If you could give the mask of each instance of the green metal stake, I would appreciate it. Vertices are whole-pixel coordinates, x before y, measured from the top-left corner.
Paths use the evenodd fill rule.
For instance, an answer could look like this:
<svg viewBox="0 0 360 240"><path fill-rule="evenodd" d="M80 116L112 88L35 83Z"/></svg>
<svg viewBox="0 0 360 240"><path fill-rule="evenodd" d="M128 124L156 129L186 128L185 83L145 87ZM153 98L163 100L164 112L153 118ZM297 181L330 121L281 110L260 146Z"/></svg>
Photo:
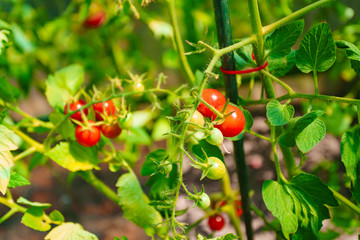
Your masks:
<svg viewBox="0 0 360 240"><path fill-rule="evenodd" d="M242 205L244 213L244 222L245 220L247 239L249 240L253 240L253 233L251 223L251 219L252 219L250 210L249 189L248 175L247 168L245 161L245 157L243 147L243 139L237 141L233 141L234 151L234 156L236 164L236 168L238 179L240 186L240 190L242 201ZM233 44L229 9L228 0L213 0L214 9L218 40L220 48L224 48ZM230 100L233 103L237 104L238 98L237 84L235 75L224 75L224 79L225 85L226 95ZM229 70L235 70L234 52L231 52L222 56L222 68Z"/></svg>

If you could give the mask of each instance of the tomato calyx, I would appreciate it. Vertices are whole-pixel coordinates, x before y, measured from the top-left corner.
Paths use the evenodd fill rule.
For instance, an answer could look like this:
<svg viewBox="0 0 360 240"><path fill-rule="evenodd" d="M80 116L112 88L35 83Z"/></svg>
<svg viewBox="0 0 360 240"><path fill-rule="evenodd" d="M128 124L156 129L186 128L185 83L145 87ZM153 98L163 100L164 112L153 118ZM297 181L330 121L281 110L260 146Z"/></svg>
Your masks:
<svg viewBox="0 0 360 240"><path fill-rule="evenodd" d="M187 191L188 195L187 199L193 200L195 204L196 205L200 208L202 209L206 209L209 208L211 202L209 196L204 191L204 186L202 186L202 189L199 193L195 187L193 187L194 189L194 194L191 193Z"/></svg>

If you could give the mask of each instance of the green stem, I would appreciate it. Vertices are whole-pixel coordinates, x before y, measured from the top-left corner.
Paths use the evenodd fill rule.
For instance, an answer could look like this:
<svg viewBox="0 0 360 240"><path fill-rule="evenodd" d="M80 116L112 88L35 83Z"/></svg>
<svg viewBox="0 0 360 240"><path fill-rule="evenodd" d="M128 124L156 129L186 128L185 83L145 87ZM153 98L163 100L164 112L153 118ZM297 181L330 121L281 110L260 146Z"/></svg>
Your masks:
<svg viewBox="0 0 360 240"><path fill-rule="evenodd" d="M33 146L24 151L20 153L14 157L14 161L17 161L35 152L36 152L37 148L36 150L36 147Z"/></svg>
<svg viewBox="0 0 360 240"><path fill-rule="evenodd" d="M264 27L263 29L263 33L264 35L268 34L277 29L285 25L294 20L299 18L307 13L312 11L313 10L324 6L336 0L320 0L301 9L271 24Z"/></svg>
<svg viewBox="0 0 360 240"><path fill-rule="evenodd" d="M276 142L276 128L275 126L271 126L271 136L272 148L274 156L275 163L277 175L277 180L280 181L287 182L287 181L283 175L281 169L277 153Z"/></svg>
<svg viewBox="0 0 360 240"><path fill-rule="evenodd" d="M92 171L80 171L76 173L78 174L78 175L91 185L97 189L107 197L111 200L118 205L119 205L119 199L116 193L110 188L100 180L96 177Z"/></svg>
<svg viewBox="0 0 360 240"><path fill-rule="evenodd" d="M263 211L259 209L254 205L252 205L250 206L253 212L262 219L267 227L272 229L274 231L276 231L274 232L281 230L279 229L271 223L268 222Z"/></svg>
<svg viewBox="0 0 360 240"><path fill-rule="evenodd" d="M263 74L279 84L283 87L288 91L289 95L291 95L295 93L291 87L284 82L279 79L273 75L268 72L264 70L261 70L260 73Z"/></svg>
<svg viewBox="0 0 360 240"><path fill-rule="evenodd" d="M1 224L9 218L18 211L14 209L10 209L10 211L9 211L4 215L0 218L0 224Z"/></svg>
<svg viewBox="0 0 360 240"><path fill-rule="evenodd" d="M256 37L256 44L253 44L254 48L254 53L256 61L258 65L263 64L264 56L264 45L263 30L259 11L258 4L257 0L248 0L249 12L252 27L252 31L253 33Z"/></svg>
<svg viewBox="0 0 360 240"><path fill-rule="evenodd" d="M245 130L246 132L259 138L265 140L269 142L271 142L271 139L262 135L252 131L253 130Z"/></svg>
<svg viewBox="0 0 360 240"><path fill-rule="evenodd" d="M227 212L234 227L236 232L239 237L240 240L242 239L242 235L241 231L239 218L237 217L235 208L234 207L234 203L229 210ZM222 190L225 197L226 198L233 198L232 190L231 185L230 178L227 170L224 176L221 180L222 186Z"/></svg>
<svg viewBox="0 0 360 240"><path fill-rule="evenodd" d="M36 149L36 151L43 153L44 151L44 145L34 140L30 137L24 133L16 127L5 123L3 122L4 125L11 130L15 132L15 134L19 136L21 138L26 142Z"/></svg>
<svg viewBox="0 0 360 240"><path fill-rule="evenodd" d="M319 95L318 84L318 79L317 72L315 69L313 72L314 85L315 91L315 95Z"/></svg>
<svg viewBox="0 0 360 240"><path fill-rule="evenodd" d="M168 5L170 16L171 23L173 28L174 39L179 57L181 65L186 76L189 81L192 85L195 81L195 77L186 57L183 42L182 44L182 39L177 19L176 14L175 0L168 0Z"/></svg>
<svg viewBox="0 0 360 240"><path fill-rule="evenodd" d="M248 106L258 104L265 104L272 100L277 99L275 100L281 101L285 100L301 98L302 99L314 99L329 102L331 101L352 104L356 104L356 105L360 104L360 99L356 99L340 97L335 96L321 95L305 94L299 93L296 93L292 94L288 94L275 98L276 97L266 99L254 100L245 101L245 106Z"/></svg>
<svg viewBox="0 0 360 240"><path fill-rule="evenodd" d="M333 189L329 187L329 188L333 193L336 199L343 203L343 204L351 209L355 212L360 215L360 208L353 203L342 195Z"/></svg>

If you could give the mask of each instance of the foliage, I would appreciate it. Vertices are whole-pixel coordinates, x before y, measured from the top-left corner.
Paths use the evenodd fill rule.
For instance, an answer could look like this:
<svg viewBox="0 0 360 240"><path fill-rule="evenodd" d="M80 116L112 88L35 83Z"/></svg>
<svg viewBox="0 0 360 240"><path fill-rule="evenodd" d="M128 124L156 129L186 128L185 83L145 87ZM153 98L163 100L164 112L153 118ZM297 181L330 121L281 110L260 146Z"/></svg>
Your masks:
<svg viewBox="0 0 360 240"><path fill-rule="evenodd" d="M358 21L351 6L332 0L302 1L283 0L278 6L267 1L248 0L248 5L223 1L213 0L213 5L206 1L96 0L88 1L68 0L55 3L48 1L38 8L38 1L0 1L0 182L0 203L10 209L0 219L1 224L17 212L21 214L21 223L34 230L44 232L44 240L77 239L99 239L69 216L54 209L49 210L52 204L32 201L21 196L14 200L12 193L31 184L30 174L38 165L50 166L55 176L59 168L68 173L68 185L78 175L121 208L124 217L141 228L153 239L187 239L196 237L192 230L206 219L226 213L236 233L197 235L197 239L231 240L244 238L239 224L242 213L248 239L252 239L251 215L256 213L264 222L263 231L273 230L278 239L335 239L345 232L353 235L359 225L360 203L360 103L359 96L360 58ZM249 199L249 180L245 160L247 153L242 145L248 135L252 135L269 143L277 179L264 181L262 190L263 204ZM311 174L304 167L308 154L328 133L339 137L341 160L347 176L343 183L338 176L339 164L331 166L325 160L318 168L327 171L328 181L315 171ZM21 105L35 90L51 109L43 116L29 114ZM234 141L233 154L241 189L232 188L229 172L234 172L225 156L228 150L222 148L223 141ZM192 212L192 208L179 209L179 198L184 194L186 199L205 213L188 223L179 222L179 216ZM253 116L255 110L254 105L265 114L269 135L255 132ZM309 72L314 85L312 94L299 92L288 79L297 78L304 82ZM99 169L117 174L116 192L96 176ZM251 74L236 77L221 73L221 66L225 68L253 69ZM191 170L199 179L190 190L184 171L184 164L189 164ZM206 178L210 181L220 181L222 192L208 193ZM312 11L321 11L321 17L299 19ZM147 178L145 187L134 169L141 163L140 175ZM276 219L269 223L269 212L261 212L264 204ZM323 85L342 86L331 92ZM323 222L327 218L333 225L323 229ZM239 87L248 91L247 96L239 96ZM255 85L262 89L258 97L253 90ZM145 146L150 152L145 156L141 155ZM204 95L204 91L218 95L215 101L211 94ZM349 196L341 194L336 190L349 191ZM68 107L80 101L80 105L73 108ZM300 112L297 99L304 108ZM284 90L274 88L274 83ZM231 33L230 20L234 25ZM128 239L123 236L114 239ZM235 36L234 44L230 36Z"/></svg>

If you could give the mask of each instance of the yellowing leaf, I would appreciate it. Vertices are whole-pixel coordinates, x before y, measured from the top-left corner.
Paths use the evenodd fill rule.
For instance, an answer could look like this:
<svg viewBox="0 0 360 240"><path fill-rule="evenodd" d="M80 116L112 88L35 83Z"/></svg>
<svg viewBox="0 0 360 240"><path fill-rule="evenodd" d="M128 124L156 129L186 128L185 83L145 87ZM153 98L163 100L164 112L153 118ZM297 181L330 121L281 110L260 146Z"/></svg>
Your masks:
<svg viewBox="0 0 360 240"><path fill-rule="evenodd" d="M76 223L68 222L60 225L51 230L45 237L44 239L47 240L97 240L98 238L93 234L87 231L85 231L81 225Z"/></svg>
<svg viewBox="0 0 360 240"><path fill-rule="evenodd" d="M78 171L84 171L88 170L97 169L97 162L98 164L97 154L96 150L92 148L87 148L82 146L75 142L70 144L67 142L61 142L52 149L44 154L49 157L58 164L63 167L73 172Z"/></svg>
<svg viewBox="0 0 360 240"><path fill-rule="evenodd" d="M0 124L0 192L5 195L10 180L11 172L11 168L14 164L14 160L12 155L10 151L15 149L16 151L17 147L14 143L11 138L14 133L4 126Z"/></svg>

